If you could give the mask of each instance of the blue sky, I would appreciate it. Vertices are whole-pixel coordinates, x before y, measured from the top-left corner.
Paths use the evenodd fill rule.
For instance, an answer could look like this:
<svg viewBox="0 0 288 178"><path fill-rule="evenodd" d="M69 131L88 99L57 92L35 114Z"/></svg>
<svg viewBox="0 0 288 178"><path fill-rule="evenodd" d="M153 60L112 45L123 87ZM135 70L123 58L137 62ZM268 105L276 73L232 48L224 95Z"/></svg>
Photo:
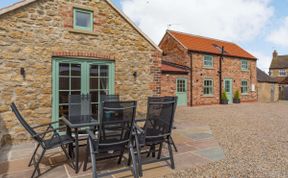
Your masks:
<svg viewBox="0 0 288 178"><path fill-rule="evenodd" d="M235 42L258 58L258 66L267 72L270 64L273 50L276 49L280 55L288 54L288 0L225 0L177 0L177 4L174 0L111 0L117 6L157 44L165 32L167 28L220 39ZM0 8L2 8L18 1L19 0L0 0Z"/></svg>

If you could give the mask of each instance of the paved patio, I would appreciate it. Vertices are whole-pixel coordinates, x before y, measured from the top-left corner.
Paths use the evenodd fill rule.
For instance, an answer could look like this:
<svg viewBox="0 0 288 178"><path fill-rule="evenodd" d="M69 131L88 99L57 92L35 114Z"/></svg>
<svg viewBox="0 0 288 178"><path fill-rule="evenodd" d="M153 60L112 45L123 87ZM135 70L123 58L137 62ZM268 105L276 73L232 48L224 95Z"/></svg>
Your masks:
<svg viewBox="0 0 288 178"><path fill-rule="evenodd" d="M144 177L159 177L175 173L175 172L189 168L203 165L224 159L224 153L214 138L209 126L186 120L182 120L181 118L177 118L175 124L177 128L173 134L173 138L176 143L178 150L178 152L174 154L176 169L172 170L166 162L157 163L146 165L144 167ZM27 167L28 162L33 150L34 144L32 143L27 143L25 144L10 146L6 146L0 150L0 177L9 178L25 178L31 176L34 167ZM48 153L41 165L41 171L45 173L41 177L53 178L55 177L60 178L73 177L78 178L91 177L91 169L85 172L80 171L77 175L74 171L68 164L64 164L65 158L63 153L56 150L53 151ZM103 161L98 163L98 167L101 171L103 168L111 168L111 162ZM131 172L126 172L111 176L113 177L131 177ZM114 167L117 168L116 162Z"/></svg>

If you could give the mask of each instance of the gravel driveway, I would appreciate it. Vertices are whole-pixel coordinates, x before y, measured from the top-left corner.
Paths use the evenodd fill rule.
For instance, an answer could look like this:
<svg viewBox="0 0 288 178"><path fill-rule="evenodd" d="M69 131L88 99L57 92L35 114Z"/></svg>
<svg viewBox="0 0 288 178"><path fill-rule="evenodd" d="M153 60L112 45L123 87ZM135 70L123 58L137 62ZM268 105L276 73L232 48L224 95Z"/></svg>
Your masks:
<svg viewBox="0 0 288 178"><path fill-rule="evenodd" d="M190 108L178 108L176 116L176 122L181 122L181 120L189 120L205 124L210 126L214 136L217 140L224 151L226 158L223 160L183 171L175 173L170 177L288 177L288 102L280 102L278 103L253 103L236 105L220 106L222 105L196 107Z"/></svg>

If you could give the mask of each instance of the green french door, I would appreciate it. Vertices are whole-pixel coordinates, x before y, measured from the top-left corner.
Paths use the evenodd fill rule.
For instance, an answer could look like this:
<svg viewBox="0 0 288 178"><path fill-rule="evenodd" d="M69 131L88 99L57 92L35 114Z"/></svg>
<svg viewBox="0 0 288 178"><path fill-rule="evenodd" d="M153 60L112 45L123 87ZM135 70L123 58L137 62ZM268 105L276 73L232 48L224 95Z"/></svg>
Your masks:
<svg viewBox="0 0 288 178"><path fill-rule="evenodd" d="M107 61L98 61L78 59L54 59L53 62L53 121L57 121L60 117L68 115L68 96L70 95L91 94L92 114L97 118L100 98L100 94L114 94L114 63Z"/></svg>
<svg viewBox="0 0 288 178"><path fill-rule="evenodd" d="M229 104L233 103L233 98L232 83L232 79L224 79L224 89L227 95Z"/></svg>
<svg viewBox="0 0 288 178"><path fill-rule="evenodd" d="M176 81L176 95L178 98L177 105L180 106L187 106L187 80L185 79L178 78Z"/></svg>

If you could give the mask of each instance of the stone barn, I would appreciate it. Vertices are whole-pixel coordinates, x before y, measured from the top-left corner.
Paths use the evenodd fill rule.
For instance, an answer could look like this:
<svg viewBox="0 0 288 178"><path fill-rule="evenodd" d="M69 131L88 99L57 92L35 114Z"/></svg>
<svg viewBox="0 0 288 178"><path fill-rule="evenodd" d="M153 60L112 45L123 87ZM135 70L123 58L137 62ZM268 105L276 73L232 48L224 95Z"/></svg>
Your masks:
<svg viewBox="0 0 288 178"><path fill-rule="evenodd" d="M146 112L147 96L160 95L161 59L161 50L120 11L108 0L79 0L75 1L59 0L25 0L0 10L0 132L1 144L29 140L28 136L9 109L9 105L14 102L18 105L19 109L31 125L35 125L55 121L68 112L68 94L91 94L93 114L97 115L99 98L100 94L119 94L122 100L138 100L138 114Z"/></svg>
<svg viewBox="0 0 288 178"><path fill-rule="evenodd" d="M275 102L279 100L279 86L276 80L272 78L263 71L258 68L257 69L257 76L258 86L257 90L258 96L258 101L261 102Z"/></svg>

